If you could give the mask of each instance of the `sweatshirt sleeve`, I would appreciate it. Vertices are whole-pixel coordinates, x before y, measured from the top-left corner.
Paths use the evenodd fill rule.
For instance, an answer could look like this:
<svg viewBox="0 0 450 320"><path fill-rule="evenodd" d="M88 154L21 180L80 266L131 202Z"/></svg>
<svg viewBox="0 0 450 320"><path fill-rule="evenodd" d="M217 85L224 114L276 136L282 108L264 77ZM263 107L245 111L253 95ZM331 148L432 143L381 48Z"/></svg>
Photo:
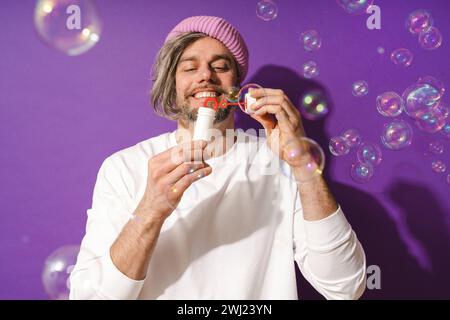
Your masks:
<svg viewBox="0 0 450 320"><path fill-rule="evenodd" d="M82 300L93 299L136 299L139 294L145 280L137 281L129 278L118 270L112 261L109 252L112 244L131 215L124 204L127 196L125 184L122 177L112 163L111 159L107 158L100 168L94 188L92 206L87 212L86 232L81 243L80 249L75 266L70 276L70 299L78 299Z"/></svg>
<svg viewBox="0 0 450 320"><path fill-rule="evenodd" d="M310 221L304 220L302 210L296 211L294 215L294 235L295 259L303 275L319 293L327 299L358 299L364 292L366 285L366 261L364 251L356 235L339 206L336 212L322 220Z"/></svg>

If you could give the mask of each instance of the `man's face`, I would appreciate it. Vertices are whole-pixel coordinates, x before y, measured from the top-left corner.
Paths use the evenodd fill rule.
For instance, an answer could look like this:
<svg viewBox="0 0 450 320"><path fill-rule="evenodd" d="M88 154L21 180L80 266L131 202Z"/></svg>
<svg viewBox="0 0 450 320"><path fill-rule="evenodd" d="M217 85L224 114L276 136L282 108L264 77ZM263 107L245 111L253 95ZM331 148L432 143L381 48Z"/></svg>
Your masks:
<svg viewBox="0 0 450 320"><path fill-rule="evenodd" d="M228 91L231 87L236 85L237 72L232 61L232 55L228 49L219 41L209 37L205 37L196 41L187 47L184 51L177 66L176 77L177 106L181 107L183 120L196 121L198 108L204 106L207 98L215 97L219 102L225 98L224 93ZM221 122L229 116L231 109L227 108L217 108L215 123Z"/></svg>

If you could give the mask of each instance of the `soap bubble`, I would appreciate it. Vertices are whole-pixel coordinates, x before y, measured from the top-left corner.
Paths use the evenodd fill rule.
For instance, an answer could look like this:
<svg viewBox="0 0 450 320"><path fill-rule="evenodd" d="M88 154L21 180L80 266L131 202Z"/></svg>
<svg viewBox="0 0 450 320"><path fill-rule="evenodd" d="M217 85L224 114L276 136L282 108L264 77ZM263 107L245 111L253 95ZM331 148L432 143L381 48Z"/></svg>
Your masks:
<svg viewBox="0 0 450 320"><path fill-rule="evenodd" d="M446 178L448 184L450 185L450 174L448 174L447 176L447 180Z"/></svg>
<svg viewBox="0 0 450 320"><path fill-rule="evenodd" d="M317 120L327 115L329 111L327 102L323 94L319 91L311 91L306 94L301 98L300 105L300 110L305 119L312 120Z"/></svg>
<svg viewBox="0 0 450 320"><path fill-rule="evenodd" d="M68 245L59 248L52 253L46 258L42 275L42 279L45 291L51 299L58 300L66 300L69 298L70 286L69 277L76 263L78 252L79 254L80 247L76 245Z"/></svg>
<svg viewBox="0 0 450 320"><path fill-rule="evenodd" d="M272 1L270 0L262 0L257 3L257 6L256 13L259 18L265 21L269 21L273 20L277 17L278 9L277 5Z"/></svg>
<svg viewBox="0 0 450 320"><path fill-rule="evenodd" d="M361 81L356 81L352 86L352 92L354 96L359 97L366 96L368 93L368 85L366 81L360 80Z"/></svg>
<svg viewBox="0 0 450 320"><path fill-rule="evenodd" d="M38 34L44 42L70 56L79 55L89 50L100 40L101 30L101 23L94 3L90 0L38 0L35 7L34 14L34 23Z"/></svg>
<svg viewBox="0 0 450 320"><path fill-rule="evenodd" d="M392 150L399 150L404 148L408 146L412 143L413 132L411 126L406 122L402 120L395 120L391 122L386 124L385 123L382 134L381 139L384 146Z"/></svg>
<svg viewBox="0 0 450 320"><path fill-rule="evenodd" d="M445 92L445 88L443 83L439 80L432 76L423 76L425 77L420 77L417 82L418 85L424 85L426 84L431 86L435 88L439 93L439 98L442 97Z"/></svg>
<svg viewBox="0 0 450 320"><path fill-rule="evenodd" d="M346 13L354 15L358 15L366 13L367 10L369 6L373 4L373 0L337 0L337 3L343 8Z"/></svg>
<svg viewBox="0 0 450 320"><path fill-rule="evenodd" d="M362 163L366 163L368 162L374 166L376 166L380 164L382 160L382 153L380 148L375 144L367 142L363 142L359 147L357 151L357 157L358 161Z"/></svg>
<svg viewBox="0 0 450 320"><path fill-rule="evenodd" d="M361 145L362 139L361 135L358 130L351 128L344 131L341 136L348 147L351 148Z"/></svg>
<svg viewBox="0 0 450 320"><path fill-rule="evenodd" d="M359 183L366 183L371 180L372 176L373 178L374 169L372 164L367 162L363 163L358 162L352 164L350 172L353 180Z"/></svg>
<svg viewBox="0 0 450 320"><path fill-rule="evenodd" d="M439 160L437 161L433 161L431 165L433 171L437 173L444 173L446 170L446 164Z"/></svg>
<svg viewBox="0 0 450 320"><path fill-rule="evenodd" d="M297 139L291 139L286 142L283 149L283 159L293 168L298 169L299 174L296 178L298 182L306 182L322 174L325 163L325 156L323 151L319 144L310 138L304 137Z"/></svg>
<svg viewBox="0 0 450 320"><path fill-rule="evenodd" d="M429 151L434 154L437 155L442 154L444 151L444 146L442 142L438 141L434 141L429 143Z"/></svg>
<svg viewBox="0 0 450 320"><path fill-rule="evenodd" d="M446 118L445 114L441 110L437 108L427 110L423 109L418 111L416 115L416 119L415 123L418 128L423 131L430 133L434 133L440 130L445 126L446 122Z"/></svg>
<svg viewBox="0 0 450 320"><path fill-rule="evenodd" d="M316 62L311 60L307 62L302 65L302 73L305 78L313 78L319 75L319 70Z"/></svg>
<svg viewBox="0 0 450 320"><path fill-rule="evenodd" d="M406 67L410 66L413 60L413 55L411 51L407 49L404 48L400 48L395 50L391 53L391 61L395 64L401 66Z"/></svg>
<svg viewBox="0 0 450 320"><path fill-rule="evenodd" d="M440 31L435 27L432 27L426 31L421 32L418 39L419 43L421 47L427 50L432 50L436 49L440 47L442 43L442 35Z"/></svg>
<svg viewBox="0 0 450 320"><path fill-rule="evenodd" d="M403 109L403 101L401 97L396 93L392 91L383 93L377 97L376 102L377 109L380 114L387 117L394 117L400 115Z"/></svg>
<svg viewBox="0 0 450 320"><path fill-rule="evenodd" d="M252 83L248 83L250 84L247 84L242 87L241 88L239 92L239 97L238 104L242 111L246 113L250 114L254 112L251 108L252 101L251 103L249 100L250 105L247 105L247 101L246 97L248 93L250 98L251 96L249 91L252 89L259 89L263 88L260 85Z"/></svg>
<svg viewBox="0 0 450 320"><path fill-rule="evenodd" d="M404 104L404 110L406 114L415 119L422 110L426 110L427 111L435 107L439 104L439 100L441 96L438 90L432 86L427 84L420 85L416 84L406 88L402 96Z"/></svg>
<svg viewBox="0 0 450 320"><path fill-rule="evenodd" d="M240 88L236 87L233 86L227 90L225 94L226 100L232 103L237 103L239 100L239 96Z"/></svg>
<svg viewBox="0 0 450 320"><path fill-rule="evenodd" d="M419 34L420 32L428 30L432 25L433 23L432 17L431 17L430 13L422 9L418 9L420 10L416 10L409 15L406 21L406 26L409 31L413 34Z"/></svg>
<svg viewBox="0 0 450 320"><path fill-rule="evenodd" d="M450 123L446 123L448 124L445 124L443 128L439 131L439 133L449 140L450 140Z"/></svg>
<svg viewBox="0 0 450 320"><path fill-rule="evenodd" d="M303 32L301 35L301 41L305 50L308 51L314 51L318 50L321 46L322 42L322 40L319 34L316 30L310 30Z"/></svg>
<svg viewBox="0 0 450 320"><path fill-rule="evenodd" d="M334 137L330 139L329 144L329 149L332 154L336 156L342 156L348 154L350 150L349 146L346 144L345 140L341 137Z"/></svg>
<svg viewBox="0 0 450 320"><path fill-rule="evenodd" d="M385 53L385 49L383 47L379 47L378 46L377 51L379 54L384 54Z"/></svg>

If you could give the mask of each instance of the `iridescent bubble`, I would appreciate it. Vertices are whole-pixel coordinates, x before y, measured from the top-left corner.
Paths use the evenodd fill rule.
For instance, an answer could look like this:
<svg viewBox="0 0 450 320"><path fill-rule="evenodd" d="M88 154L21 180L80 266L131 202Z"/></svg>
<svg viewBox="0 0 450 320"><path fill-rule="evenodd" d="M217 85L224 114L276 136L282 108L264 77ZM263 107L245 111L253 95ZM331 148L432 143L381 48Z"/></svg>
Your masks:
<svg viewBox="0 0 450 320"><path fill-rule="evenodd" d="M421 32L418 39L419 43L421 47L427 50L432 50L436 49L440 47L442 43L442 35L440 31L435 27L432 27L426 31Z"/></svg>
<svg viewBox="0 0 450 320"><path fill-rule="evenodd" d="M239 96L240 88L236 87L232 86L234 87L229 88L225 94L226 100L233 103L237 103L239 100Z"/></svg>
<svg viewBox="0 0 450 320"><path fill-rule="evenodd" d="M379 54L384 54L385 53L385 49L383 47L379 47L378 46L377 51Z"/></svg>
<svg viewBox="0 0 450 320"><path fill-rule="evenodd" d="M416 10L409 15L406 21L406 26L409 31L413 34L419 34L420 32L428 30L432 25L433 23L432 17L431 17L430 13L422 9L418 9L420 10Z"/></svg>
<svg viewBox="0 0 450 320"><path fill-rule="evenodd" d="M437 173L444 173L446 170L446 164L439 160L437 161L433 161L431 165L433 171Z"/></svg>
<svg viewBox="0 0 450 320"><path fill-rule="evenodd" d="M446 178L448 184L450 185L450 174L448 174L447 176L447 180Z"/></svg>
<svg viewBox="0 0 450 320"><path fill-rule="evenodd" d="M298 182L306 182L322 174L325 163L325 156L323 151L319 144L310 138L302 137L299 139L290 139L284 146L283 160L285 160L290 166L298 171L298 175L296 178Z"/></svg>
<svg viewBox="0 0 450 320"><path fill-rule="evenodd" d="M401 97L396 93L392 91L383 93L377 97L376 102L377 109L380 114L387 117L394 117L400 115L403 109L403 101Z"/></svg>
<svg viewBox="0 0 450 320"><path fill-rule="evenodd" d="M354 96L358 97L362 97L367 95L368 93L368 85L366 81L360 80L361 81L356 81L352 86L352 92Z"/></svg>
<svg viewBox="0 0 450 320"><path fill-rule="evenodd" d="M357 129L356 129L351 128L344 131L341 136L346 144L349 148L353 148L358 146L360 145L362 141L362 137L360 133Z"/></svg>
<svg viewBox="0 0 450 320"><path fill-rule="evenodd" d="M425 77L420 77L417 82L418 85L424 85L426 84L431 86L438 90L441 98L444 93L445 93L445 88L443 83L439 80L432 76L423 76Z"/></svg>
<svg viewBox="0 0 450 320"><path fill-rule="evenodd" d="M432 108L436 110L440 113L441 113L444 118L448 118L450 111L449 107L447 107L447 105L441 102L436 106Z"/></svg>
<svg viewBox="0 0 450 320"><path fill-rule="evenodd" d="M446 123L448 124L445 124L443 128L438 132L447 139L450 140L450 123Z"/></svg>
<svg viewBox="0 0 450 320"><path fill-rule="evenodd" d="M305 119L312 120L317 120L327 115L329 111L327 102L323 94L319 91L312 91L302 96L300 103L300 110Z"/></svg>
<svg viewBox="0 0 450 320"><path fill-rule="evenodd" d="M413 132L411 126L406 122L402 120L395 120L391 122L386 124L385 123L382 134L381 139L384 146L392 150L399 150L404 148L408 146L412 143Z"/></svg>
<svg viewBox="0 0 450 320"><path fill-rule="evenodd" d="M313 78L319 75L319 70L316 62L311 60L307 62L302 65L302 73L305 78Z"/></svg>
<svg viewBox="0 0 450 320"><path fill-rule="evenodd" d="M350 173L353 180L359 183L366 183L371 180L372 176L373 178L374 169L372 164L367 162L366 163L362 163L358 162L359 163L354 163L352 164Z"/></svg>
<svg viewBox="0 0 450 320"><path fill-rule="evenodd" d="M337 0L337 3L343 8L346 13L354 15L358 15L366 13L367 10L369 6L373 4L373 0Z"/></svg>
<svg viewBox="0 0 450 320"><path fill-rule="evenodd" d="M322 41L320 34L315 30L310 30L303 32L301 35L301 41L303 46L306 51L315 51L319 49L321 47Z"/></svg>
<svg viewBox="0 0 450 320"><path fill-rule="evenodd" d="M49 255L45 261L42 275L42 279L45 291L51 299L58 300L67 300L69 297L70 288L69 277L75 265L80 248L78 245L67 245L59 248Z"/></svg>
<svg viewBox="0 0 450 320"><path fill-rule="evenodd" d="M406 88L402 96L404 104L404 110L407 115L413 118L416 118L420 112L424 110L427 111L435 107L439 104L439 100L441 96L438 90L432 86L427 84L420 85L416 84Z"/></svg>
<svg viewBox="0 0 450 320"><path fill-rule="evenodd" d="M429 151L434 154L437 155L442 154L444 150L444 146L442 142L438 141L434 141L429 143Z"/></svg>
<svg viewBox="0 0 450 320"><path fill-rule="evenodd" d="M342 156L348 154L350 150L349 146L346 144L345 140L341 137L334 137L330 139L329 144L329 149L332 154L336 156Z"/></svg>
<svg viewBox="0 0 450 320"><path fill-rule="evenodd" d="M395 50L391 53L391 61L395 64L401 66L406 67L410 66L413 60L413 55L411 51L407 49L404 48L400 48Z"/></svg>
<svg viewBox="0 0 450 320"><path fill-rule="evenodd" d="M257 99L251 96L251 94L250 90L255 89L259 89L263 88L259 85L254 83L249 83L240 88L238 96L238 104L242 111L248 114L251 114L255 112L252 108L253 102L254 104L257 100Z"/></svg>
<svg viewBox="0 0 450 320"><path fill-rule="evenodd" d="M270 0L262 0L257 3L257 6L256 13L259 18L265 21L269 21L273 20L277 17L278 9L277 5L272 1Z"/></svg>
<svg viewBox="0 0 450 320"><path fill-rule="evenodd" d="M34 12L34 23L38 34L45 43L68 55L72 56L79 55L89 50L100 40L101 30L101 23L94 3L90 0L37 0Z"/></svg>
<svg viewBox="0 0 450 320"><path fill-rule="evenodd" d="M440 130L445 126L446 122L446 118L445 114L443 114L441 110L437 108L426 110L423 109L418 111L416 115L416 119L415 123L418 128L423 131L430 133L434 133Z"/></svg>
<svg viewBox="0 0 450 320"><path fill-rule="evenodd" d="M359 162L362 163L366 163L368 162L374 166L376 166L380 164L382 160L382 153L380 148L375 144L368 142L363 142L359 147L357 151L357 157Z"/></svg>

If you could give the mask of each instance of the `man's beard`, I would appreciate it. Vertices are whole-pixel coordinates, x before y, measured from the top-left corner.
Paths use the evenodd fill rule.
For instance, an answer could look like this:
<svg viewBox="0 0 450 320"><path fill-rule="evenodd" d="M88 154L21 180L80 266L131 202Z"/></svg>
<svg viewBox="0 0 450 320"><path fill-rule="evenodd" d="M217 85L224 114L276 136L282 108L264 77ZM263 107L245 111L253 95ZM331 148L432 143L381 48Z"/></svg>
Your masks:
<svg viewBox="0 0 450 320"><path fill-rule="evenodd" d="M197 119L198 114L198 110L197 108L193 108L186 103L188 102L186 102L180 107L181 111L181 115L180 113L182 119L191 122L195 122ZM220 108L217 108L215 116L214 123L215 124L225 121L229 116L232 111L232 107L229 106L225 108L218 107Z"/></svg>

